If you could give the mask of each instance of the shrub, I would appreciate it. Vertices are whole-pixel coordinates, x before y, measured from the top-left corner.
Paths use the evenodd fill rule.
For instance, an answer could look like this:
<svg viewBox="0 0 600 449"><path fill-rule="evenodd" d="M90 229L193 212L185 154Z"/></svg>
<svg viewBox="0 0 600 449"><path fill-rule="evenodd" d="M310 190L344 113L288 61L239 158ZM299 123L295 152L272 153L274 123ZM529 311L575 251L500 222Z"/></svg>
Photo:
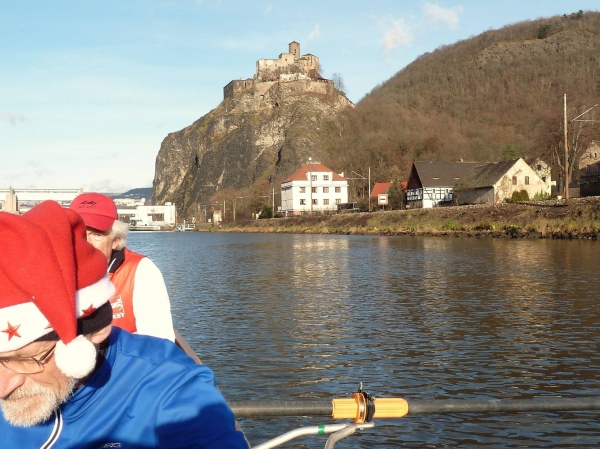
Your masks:
<svg viewBox="0 0 600 449"><path fill-rule="evenodd" d="M517 191L513 192L512 196L510 201L512 202L529 201L529 196L527 191L525 190L520 190L522 191Z"/></svg>
<svg viewBox="0 0 600 449"><path fill-rule="evenodd" d="M540 39L544 39L549 36L549 31L551 27L551 25L547 24L542 26L538 29L537 38Z"/></svg>

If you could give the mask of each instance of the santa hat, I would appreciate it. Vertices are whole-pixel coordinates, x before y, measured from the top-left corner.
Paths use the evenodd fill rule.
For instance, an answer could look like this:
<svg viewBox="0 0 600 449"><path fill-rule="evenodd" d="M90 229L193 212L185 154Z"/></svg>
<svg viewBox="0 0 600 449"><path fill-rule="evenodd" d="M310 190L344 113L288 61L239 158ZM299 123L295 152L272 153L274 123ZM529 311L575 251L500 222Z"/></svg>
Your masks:
<svg viewBox="0 0 600 449"><path fill-rule="evenodd" d="M51 201L45 201L21 216L0 212L0 240L2 244L0 255L0 353L17 350L53 331L57 333L59 340L55 352L55 364L66 376L80 379L91 372L95 365L96 351L92 343L82 335L81 324L89 316L95 317L96 326L88 324L83 332L92 332L108 325L105 312L99 320L97 309L106 304L114 292L114 287L107 277L106 257L87 242L85 226L78 214ZM111 309L108 305L101 310Z"/></svg>

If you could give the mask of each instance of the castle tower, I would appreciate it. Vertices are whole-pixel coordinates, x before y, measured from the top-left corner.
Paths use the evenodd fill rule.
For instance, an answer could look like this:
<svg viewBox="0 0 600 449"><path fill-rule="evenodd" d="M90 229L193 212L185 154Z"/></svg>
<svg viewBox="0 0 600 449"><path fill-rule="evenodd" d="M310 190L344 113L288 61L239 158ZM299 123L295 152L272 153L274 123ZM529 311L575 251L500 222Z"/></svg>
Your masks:
<svg viewBox="0 0 600 449"><path fill-rule="evenodd" d="M290 43L289 44L289 53L291 53L294 57L294 61L298 61L300 57L300 45L298 42L294 41Z"/></svg>

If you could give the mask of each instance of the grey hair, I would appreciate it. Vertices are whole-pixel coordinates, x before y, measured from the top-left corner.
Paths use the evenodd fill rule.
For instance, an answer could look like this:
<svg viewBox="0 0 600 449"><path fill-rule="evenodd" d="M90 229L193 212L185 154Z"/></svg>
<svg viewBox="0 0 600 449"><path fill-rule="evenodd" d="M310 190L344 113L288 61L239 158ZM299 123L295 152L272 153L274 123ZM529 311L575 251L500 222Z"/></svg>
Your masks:
<svg viewBox="0 0 600 449"><path fill-rule="evenodd" d="M126 246L127 240L128 229L128 225L118 220L115 220L112 226L110 236L111 242L117 239L120 239L117 245L116 250L121 250Z"/></svg>

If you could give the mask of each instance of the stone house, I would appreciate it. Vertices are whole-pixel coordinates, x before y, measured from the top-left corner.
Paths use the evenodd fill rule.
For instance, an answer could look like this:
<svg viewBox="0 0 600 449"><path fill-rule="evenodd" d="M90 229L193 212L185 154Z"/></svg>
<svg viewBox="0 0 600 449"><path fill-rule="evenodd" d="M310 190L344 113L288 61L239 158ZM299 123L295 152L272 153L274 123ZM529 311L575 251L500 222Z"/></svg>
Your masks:
<svg viewBox="0 0 600 449"><path fill-rule="evenodd" d="M409 178L407 182L406 200L408 208L428 208L452 205L453 197L453 189L455 185L481 163L449 162L414 162L412 166Z"/></svg>
<svg viewBox="0 0 600 449"><path fill-rule="evenodd" d="M302 166L285 180L281 183L281 211L286 215L299 215L305 213L311 214L315 212L329 212L336 211L339 205L348 203L348 182L346 178L320 163L315 161L310 161Z"/></svg>
<svg viewBox="0 0 600 449"><path fill-rule="evenodd" d="M579 161L580 193L581 196L596 196L600 195L600 141L593 141L582 155Z"/></svg>
<svg viewBox="0 0 600 449"><path fill-rule="evenodd" d="M454 186L454 203L458 205L471 204L500 203L511 198L514 191L526 190L530 198L540 193L550 194L551 186L547 185L538 175L535 170L521 158L514 160L483 164L480 164Z"/></svg>

